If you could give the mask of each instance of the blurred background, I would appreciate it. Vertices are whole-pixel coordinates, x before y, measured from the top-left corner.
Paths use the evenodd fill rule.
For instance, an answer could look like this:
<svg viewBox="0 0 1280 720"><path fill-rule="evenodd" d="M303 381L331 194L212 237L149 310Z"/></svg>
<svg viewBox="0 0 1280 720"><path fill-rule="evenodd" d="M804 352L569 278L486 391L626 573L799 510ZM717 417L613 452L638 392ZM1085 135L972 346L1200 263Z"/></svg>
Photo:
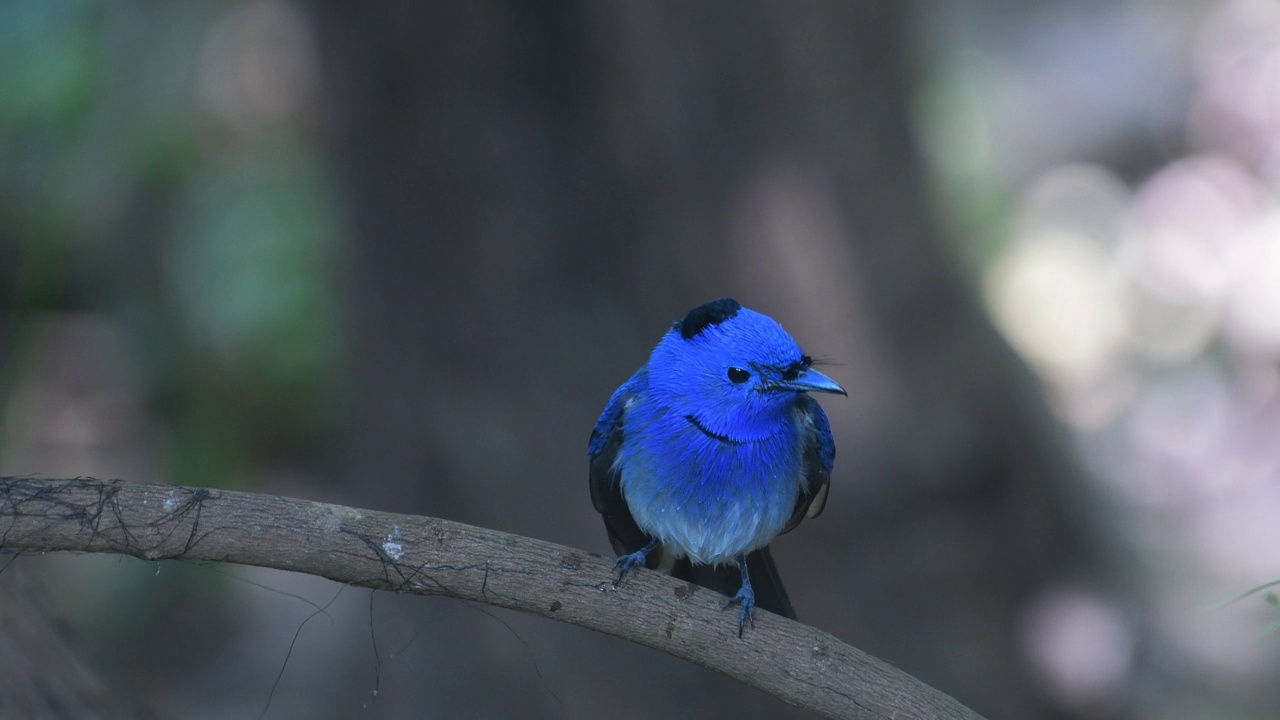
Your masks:
<svg viewBox="0 0 1280 720"><path fill-rule="evenodd" d="M1280 574L1280 0L785 2L308 3L274 0L110 3L62 0L0 2L0 474L117 478L241 489L454 519L609 554L609 543L587 495L586 440L598 412L672 322L698 303L728 294L775 317L850 390L850 398L823 398L840 448L826 514L775 543L775 555L802 620L875 654L993 718L1274 718L1280 715L1278 612L1259 591L1223 608L1214 605ZM799 711L696 666L575 627L448 599L395 596L254 568L53 555L0 557L0 715L7 717L517 717L521 718L800 717Z"/></svg>

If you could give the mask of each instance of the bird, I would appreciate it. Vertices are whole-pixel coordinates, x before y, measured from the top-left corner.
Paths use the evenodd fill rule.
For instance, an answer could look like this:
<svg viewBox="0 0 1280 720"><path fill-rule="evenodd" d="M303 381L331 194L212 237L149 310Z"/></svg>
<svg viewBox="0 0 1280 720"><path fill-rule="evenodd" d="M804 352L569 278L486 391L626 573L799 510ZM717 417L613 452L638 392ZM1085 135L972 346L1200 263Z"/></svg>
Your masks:
<svg viewBox="0 0 1280 720"><path fill-rule="evenodd" d="M797 618L768 548L771 541L824 510L835 456L834 441L827 416L810 393L848 394L840 384L814 368L814 361L775 319L724 297L692 309L664 334L644 364L614 392L593 428L588 446L591 499L603 522L617 557L615 590L630 571L645 566L730 596L725 608L738 605L738 638L747 624L753 627L756 606L792 619Z"/></svg>

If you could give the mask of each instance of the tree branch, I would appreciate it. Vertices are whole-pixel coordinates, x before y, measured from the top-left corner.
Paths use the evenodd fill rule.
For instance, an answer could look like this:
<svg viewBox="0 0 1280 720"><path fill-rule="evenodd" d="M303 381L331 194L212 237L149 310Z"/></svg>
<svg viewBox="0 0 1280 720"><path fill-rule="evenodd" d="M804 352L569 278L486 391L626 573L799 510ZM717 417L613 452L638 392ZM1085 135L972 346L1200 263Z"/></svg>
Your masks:
<svg viewBox="0 0 1280 720"><path fill-rule="evenodd" d="M611 588L612 560L556 544L436 518L387 513L246 492L85 479L44 479L0 477L0 552L65 551L121 553L141 558L229 562L309 573L352 585L427 595L443 595L515 609L582 626L664 651L723 673L828 718L982 719L952 698L817 629L757 609L755 627L739 640L733 619L722 612L724 597L655 572L636 572L617 592Z"/></svg>

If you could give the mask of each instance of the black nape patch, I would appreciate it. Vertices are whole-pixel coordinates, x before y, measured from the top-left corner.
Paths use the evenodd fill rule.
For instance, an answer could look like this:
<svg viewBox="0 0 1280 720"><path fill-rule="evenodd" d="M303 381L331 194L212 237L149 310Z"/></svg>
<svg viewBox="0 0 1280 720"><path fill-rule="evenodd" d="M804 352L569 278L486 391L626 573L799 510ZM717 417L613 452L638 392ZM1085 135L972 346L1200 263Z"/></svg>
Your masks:
<svg viewBox="0 0 1280 720"><path fill-rule="evenodd" d="M740 304L732 298L723 298L699 306L690 311L677 325L683 338L687 340L696 336L708 327L716 325L735 316L741 308Z"/></svg>

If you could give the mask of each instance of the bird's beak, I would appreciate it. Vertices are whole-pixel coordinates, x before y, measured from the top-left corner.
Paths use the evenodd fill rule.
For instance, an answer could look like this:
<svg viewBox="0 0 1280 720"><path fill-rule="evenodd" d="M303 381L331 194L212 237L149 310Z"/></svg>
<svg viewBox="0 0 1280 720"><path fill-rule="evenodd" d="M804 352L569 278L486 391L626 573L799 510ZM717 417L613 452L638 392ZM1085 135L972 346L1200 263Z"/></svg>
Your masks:
<svg viewBox="0 0 1280 720"><path fill-rule="evenodd" d="M813 369L808 369L801 373L795 380L778 382L773 386L778 389L785 389L800 392L816 392L849 395L843 387L832 379Z"/></svg>

